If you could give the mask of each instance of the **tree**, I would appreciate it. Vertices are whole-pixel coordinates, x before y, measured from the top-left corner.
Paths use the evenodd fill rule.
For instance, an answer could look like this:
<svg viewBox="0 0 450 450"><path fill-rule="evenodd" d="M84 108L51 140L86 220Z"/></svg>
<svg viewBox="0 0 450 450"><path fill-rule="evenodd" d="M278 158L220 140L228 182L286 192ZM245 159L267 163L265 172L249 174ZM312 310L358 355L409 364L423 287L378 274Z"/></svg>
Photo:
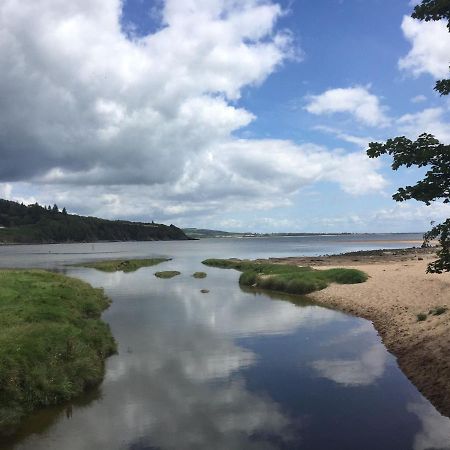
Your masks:
<svg viewBox="0 0 450 450"><path fill-rule="evenodd" d="M65 207L63 207L62 212L63 215L67 215L67 211Z"/></svg>
<svg viewBox="0 0 450 450"><path fill-rule="evenodd" d="M450 146L439 142L432 134L422 133L415 142L403 136L390 139L383 143L370 143L367 152L369 157L374 158L387 154L393 156L392 169L396 170L402 166L410 167L415 166L429 168L423 180L418 181L414 186L402 187L393 195L393 199L400 202L411 199L424 202L428 205L433 201L440 199L445 203L450 203ZM424 235L424 244L428 244L432 240L438 238L440 245L437 255L438 259L428 265L427 272L432 273L450 272L450 217L442 223L434 225L431 230ZM424 21L447 19L447 27L450 32L450 0L425 0L415 7L412 17ZM442 95L448 95L450 91L450 78L437 81L434 89Z"/></svg>

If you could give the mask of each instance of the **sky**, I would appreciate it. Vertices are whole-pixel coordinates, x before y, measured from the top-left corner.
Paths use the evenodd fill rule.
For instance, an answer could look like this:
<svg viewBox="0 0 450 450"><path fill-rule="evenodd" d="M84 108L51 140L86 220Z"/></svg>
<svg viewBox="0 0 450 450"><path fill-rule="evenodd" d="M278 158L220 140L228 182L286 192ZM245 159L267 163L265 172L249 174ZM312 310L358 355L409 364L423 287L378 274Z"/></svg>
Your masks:
<svg viewBox="0 0 450 450"><path fill-rule="evenodd" d="M423 176L424 170L414 168L391 171L389 158L369 159L365 152L369 143L400 135L414 139L423 132L430 132L447 145L450 141L450 101L432 90L437 79L449 77L450 37L444 22L420 22L409 17L415 4L406 0L82 0L2 0L0 8L0 197L27 203L57 204L72 213L108 218L173 223L178 226L256 232L420 232L428 229L431 221L440 221L450 216L450 206L439 201L429 206L413 201L397 203L391 197L399 186L411 185Z"/></svg>

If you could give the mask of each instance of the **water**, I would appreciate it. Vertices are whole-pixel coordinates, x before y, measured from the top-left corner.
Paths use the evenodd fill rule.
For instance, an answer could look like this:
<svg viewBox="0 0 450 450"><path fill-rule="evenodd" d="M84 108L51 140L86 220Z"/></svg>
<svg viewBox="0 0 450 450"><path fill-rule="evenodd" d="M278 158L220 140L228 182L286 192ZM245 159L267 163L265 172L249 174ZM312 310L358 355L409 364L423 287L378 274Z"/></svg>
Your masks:
<svg viewBox="0 0 450 450"><path fill-rule="evenodd" d="M119 344L119 354L108 358L105 379L100 387L72 403L37 413L25 422L18 435L3 447L8 449L45 450L86 450L215 449L219 450L276 449L368 449L407 450L450 449L450 420L441 416L400 371L393 356L386 351L370 322L301 301L294 304L289 296L263 294L241 289L237 283L239 272L203 267L199 261L207 257L253 257L332 253L367 246L378 247L374 242L344 242L339 237L325 241L302 238L235 239L174 242L96 244L93 250L91 244L0 247L0 264L5 265L39 266L59 270L104 288L114 303L103 315ZM168 256L174 259L155 267L143 268L133 273L103 273L92 269L63 267L63 263L105 256ZM156 270L179 270L183 274L171 280L156 279L153 274ZM193 279L190 274L200 270L208 272L207 279ZM382 247L401 247L383 242ZM202 294L199 289L209 289L210 293Z"/></svg>
<svg viewBox="0 0 450 450"><path fill-rule="evenodd" d="M38 267L51 269L61 265L98 259L135 257L162 256L190 257L194 255L197 259L238 257L239 258L261 258L291 256L314 256L352 251L385 248L403 248L420 245L422 234L414 233L407 234L379 234L289 237L233 238L211 239L203 239L199 241L175 241L102 243L0 246L0 267Z"/></svg>

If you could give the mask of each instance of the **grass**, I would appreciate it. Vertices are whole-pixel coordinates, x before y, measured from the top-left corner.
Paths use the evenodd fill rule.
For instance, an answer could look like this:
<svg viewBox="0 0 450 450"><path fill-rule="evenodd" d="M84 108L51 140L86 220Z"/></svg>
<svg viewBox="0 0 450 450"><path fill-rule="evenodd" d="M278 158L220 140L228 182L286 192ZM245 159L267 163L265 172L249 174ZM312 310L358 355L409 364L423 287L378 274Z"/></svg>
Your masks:
<svg viewBox="0 0 450 450"><path fill-rule="evenodd" d="M348 269L342 268L322 270L315 270L310 267L301 267L293 265L252 262L254 261L230 259L228 260L220 259L209 259L202 262L207 266L223 268L230 268L238 270L242 272L239 281L241 285L299 295L304 295L319 290L323 289L333 282L341 284L349 284L360 283L366 281L368 277L364 272L354 269Z"/></svg>
<svg viewBox="0 0 450 450"><path fill-rule="evenodd" d="M105 358L115 352L116 346L108 325L100 320L101 312L108 307L109 301L101 289L95 289L83 281L70 278L63 275L37 270L0 270L0 434L8 434L13 432L23 418L35 409L63 402L77 396L90 387L97 385L103 379Z"/></svg>
<svg viewBox="0 0 450 450"><path fill-rule="evenodd" d="M441 315L447 312L448 308L444 306L439 306L430 311L430 314L435 315Z"/></svg>
<svg viewBox="0 0 450 450"><path fill-rule="evenodd" d="M156 265L170 260L170 258L154 258L150 259L141 259L119 260L106 260L93 262L89 262L78 264L77 266L92 268L102 271L107 272L117 272L115 271L131 272L135 271L142 267L147 267Z"/></svg>
<svg viewBox="0 0 450 450"><path fill-rule="evenodd" d="M206 276L208 275L204 272L196 272L192 275L194 278L201 279L208 277Z"/></svg>
<svg viewBox="0 0 450 450"><path fill-rule="evenodd" d="M428 315L432 315L437 316L441 315L447 312L448 308L445 306L439 306L430 310L429 310L428 314L426 313L421 313L417 314L417 320L418 322L425 321L428 317Z"/></svg>
<svg viewBox="0 0 450 450"><path fill-rule="evenodd" d="M165 279L169 279L174 277L181 274L180 273L179 271L162 271L160 272L156 272L154 275L159 278Z"/></svg>

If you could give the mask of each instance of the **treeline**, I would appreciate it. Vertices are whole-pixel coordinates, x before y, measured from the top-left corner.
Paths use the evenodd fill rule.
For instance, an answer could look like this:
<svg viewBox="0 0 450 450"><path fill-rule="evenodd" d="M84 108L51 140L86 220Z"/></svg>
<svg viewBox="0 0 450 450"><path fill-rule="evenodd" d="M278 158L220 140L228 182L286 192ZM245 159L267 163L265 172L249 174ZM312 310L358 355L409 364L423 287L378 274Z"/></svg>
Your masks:
<svg viewBox="0 0 450 450"><path fill-rule="evenodd" d="M114 221L92 217L88 217L72 214L68 214L65 208L60 211L57 205L52 206L42 206L37 203L30 205L26 205L11 201L0 199L0 243L50 243L73 242L118 241L178 240L189 239L182 230L172 225L168 226L161 224L124 221L118 220Z"/></svg>

